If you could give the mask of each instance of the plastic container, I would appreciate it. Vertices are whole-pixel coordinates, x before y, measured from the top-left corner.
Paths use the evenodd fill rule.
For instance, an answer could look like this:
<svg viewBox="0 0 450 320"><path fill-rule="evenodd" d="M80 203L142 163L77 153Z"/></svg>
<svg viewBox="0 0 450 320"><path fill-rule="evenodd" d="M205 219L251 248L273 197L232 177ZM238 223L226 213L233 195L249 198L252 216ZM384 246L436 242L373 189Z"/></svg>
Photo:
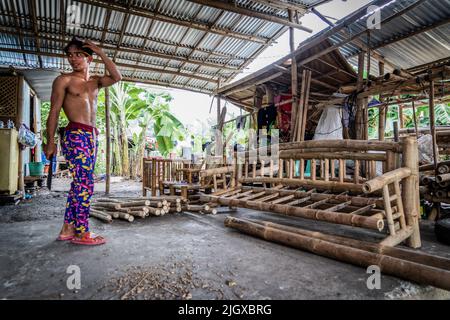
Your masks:
<svg viewBox="0 0 450 320"><path fill-rule="evenodd" d="M29 166L29 170L30 176L42 176L44 173L44 165L46 165L42 162L31 162L27 165Z"/></svg>

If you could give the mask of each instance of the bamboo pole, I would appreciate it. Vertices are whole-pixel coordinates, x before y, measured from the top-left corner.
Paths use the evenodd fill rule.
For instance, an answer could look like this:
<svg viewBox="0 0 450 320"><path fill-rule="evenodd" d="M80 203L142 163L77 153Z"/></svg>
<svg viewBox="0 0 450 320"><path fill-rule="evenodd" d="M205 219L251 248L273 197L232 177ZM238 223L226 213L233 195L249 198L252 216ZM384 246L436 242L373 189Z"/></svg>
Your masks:
<svg viewBox="0 0 450 320"><path fill-rule="evenodd" d="M428 254L423 252L410 250L396 247L384 246L380 244L364 241L354 239L341 236L330 235L315 231L311 231L295 227L287 226L266 221L245 219L246 218L236 218L238 219L278 229L285 231L299 234L330 242L368 251L385 255L400 259L405 260L432 267L450 271L450 259Z"/></svg>
<svg viewBox="0 0 450 320"><path fill-rule="evenodd" d="M412 101L412 105L413 117L415 132L415 133L417 137L419 133L418 130L418 125L417 118L416 114L415 101Z"/></svg>
<svg viewBox="0 0 450 320"><path fill-rule="evenodd" d="M412 137L408 137L403 140L403 147L404 151L403 156L403 166L409 168L411 171L411 175L402 181L402 198L407 225L412 227L413 231L412 235L407 240L407 245L413 248L418 248L421 246L421 242L419 224L420 206L419 183L418 158L418 146L417 139Z"/></svg>
<svg viewBox="0 0 450 320"><path fill-rule="evenodd" d="M295 136L297 127L299 124L299 120L302 114L299 109L298 92L298 70L296 58L294 55L291 59L291 92L293 101L292 105L291 120L290 133L291 141L295 141L296 137ZM296 50L295 45L294 32L294 28L290 27L289 30L289 39L290 51L291 53ZM294 11L291 9L288 10L289 20L292 22L294 18Z"/></svg>
<svg viewBox="0 0 450 320"><path fill-rule="evenodd" d="M143 211L130 211L129 214L135 217L145 218L146 217L146 213Z"/></svg>
<svg viewBox="0 0 450 320"><path fill-rule="evenodd" d="M240 183L264 183L281 184L285 186L298 187L307 186L311 186L332 191L349 191L358 193L362 193L363 191L362 185L355 184L353 183L332 181L328 181L301 179L277 178L268 178L254 178L241 179Z"/></svg>
<svg viewBox="0 0 450 320"><path fill-rule="evenodd" d="M356 140L364 140L364 130L363 126L364 122L364 100L361 98L357 98L357 106L355 118L356 134ZM361 51L358 56L358 69L357 88L357 92L362 92L364 88L364 68L365 52Z"/></svg>
<svg viewBox="0 0 450 320"><path fill-rule="evenodd" d="M364 183L363 188L364 193L371 193L376 191L396 181L399 181L410 176L412 173L411 169L404 167L405 168L400 168L386 173Z"/></svg>
<svg viewBox="0 0 450 320"><path fill-rule="evenodd" d="M148 213L152 215L158 216L162 214L163 209L150 207L147 207L147 212L143 211L147 214Z"/></svg>
<svg viewBox="0 0 450 320"><path fill-rule="evenodd" d="M109 194L110 192L111 170L111 138L110 115L110 95L109 88L105 87L105 119L106 141L106 177L105 194ZM145 193L145 189L143 189L144 194ZM144 182L142 186L145 186Z"/></svg>
<svg viewBox="0 0 450 320"><path fill-rule="evenodd" d="M151 194L152 196L156 196L156 162L157 164L156 159L153 158L151 161L152 164L151 169Z"/></svg>
<svg viewBox="0 0 450 320"><path fill-rule="evenodd" d="M301 128L300 136L298 140L300 141L304 141L306 130L307 117L309 102L310 91L311 83L312 77L311 79L312 72L309 70L307 70L306 77L306 83L304 96L303 107L302 125Z"/></svg>
<svg viewBox="0 0 450 320"><path fill-rule="evenodd" d="M24 81L25 81L23 76L19 76L18 79L17 98L18 96L17 107L17 118L16 122L17 128L21 128L20 127L23 121L24 107L24 98L23 93ZM18 156L18 189L23 197L25 196L24 169L24 161L23 157L24 151L20 147L18 150L19 155Z"/></svg>
<svg viewBox="0 0 450 320"><path fill-rule="evenodd" d="M440 269L401 259L360 249L315 238L299 234L261 225L240 219L228 217L225 220L225 226L233 228L245 233L270 241L272 241L317 254L338 260L364 267L375 265L379 266L383 273L424 284L432 285L439 288L450 290L450 273L448 270Z"/></svg>
<svg viewBox="0 0 450 320"><path fill-rule="evenodd" d="M329 212L325 210L311 209L290 206L279 204L273 204L255 201L242 201L238 199L209 198L209 201L214 201L224 205L237 207L241 207L263 211L272 212L288 216L292 216L309 219L330 222L338 224L354 226L364 228L381 231L384 229L384 222L382 219L378 219L345 213L335 212Z"/></svg>
<svg viewBox="0 0 450 320"><path fill-rule="evenodd" d="M101 211L95 210L91 208L90 211L90 216L92 216L104 221L110 223L112 222L112 218L111 215L109 215Z"/></svg>
<svg viewBox="0 0 450 320"><path fill-rule="evenodd" d="M303 68L302 77L302 78L300 90L300 100L295 99L297 106L297 111L296 109L297 114L295 119L294 128L293 138L292 141L300 141L304 140L300 138L301 129L303 125L304 120L303 117L304 99L306 82L306 77L307 70Z"/></svg>
<svg viewBox="0 0 450 320"><path fill-rule="evenodd" d="M279 150L302 149L307 149L319 148L324 149L329 148L330 152L339 149L350 151L352 150L361 152L362 151L387 151L402 152L402 145L398 143L387 141L376 141L354 140L349 139L345 140L311 140L299 142L289 143L284 143L279 145Z"/></svg>
<svg viewBox="0 0 450 320"><path fill-rule="evenodd" d="M129 211L127 212L134 211L143 211L144 213L148 213L153 210L162 210L156 208L145 206L131 206L133 207L129 207L123 208Z"/></svg>
<svg viewBox="0 0 450 320"><path fill-rule="evenodd" d="M294 194L296 198L300 200L305 199L313 201L318 201L323 199L327 199L342 202L351 201L354 206L361 207L359 206L375 205L376 208L383 209L384 207L384 202L378 198L370 198L357 196L339 195L319 193L315 193L315 189L310 190L306 192L305 191L285 190L280 190L276 188L249 187L243 187L242 191L248 191L255 192L264 191L268 195L276 193L282 196ZM211 196L207 195L202 195L199 199L203 202L207 202L211 200L217 202L215 194Z"/></svg>
<svg viewBox="0 0 450 320"><path fill-rule="evenodd" d="M385 132L386 118L386 112L388 107L387 105L383 105L379 107L379 122L378 133L378 137L380 141L384 141ZM385 71L385 66L384 62L379 61L379 74L380 76L384 75ZM380 95L380 102L383 103L385 99L384 99L383 95Z"/></svg>
<svg viewBox="0 0 450 320"><path fill-rule="evenodd" d="M130 222L134 221L134 217L128 213L120 212L119 213L119 218L124 219L122 220L126 220Z"/></svg>
<svg viewBox="0 0 450 320"><path fill-rule="evenodd" d="M110 203L106 202L99 202L97 203L96 202L92 203L93 208L94 207L101 208L115 209L119 209L121 208L121 204L113 202Z"/></svg>
<svg viewBox="0 0 450 320"><path fill-rule="evenodd" d="M111 198L99 198L94 200L99 203L100 202L106 202L113 203L111 202L117 203L121 203L121 201L117 199Z"/></svg>
<svg viewBox="0 0 450 320"><path fill-rule="evenodd" d="M450 181L450 173L446 173L446 174L437 175L436 177L436 181L439 183Z"/></svg>
<svg viewBox="0 0 450 320"><path fill-rule="evenodd" d="M326 159L353 160L383 161L387 159L385 154L373 153L344 152L324 152L320 153L308 152L300 152L296 150L284 150L279 152L279 157L285 159L311 159L322 160Z"/></svg>
<svg viewBox="0 0 450 320"><path fill-rule="evenodd" d="M434 81L433 79L430 83L429 107L430 119L430 129L432 137L433 149L433 155L434 161L433 160L434 168L436 171L437 169L437 164L439 161L438 156L438 152L436 139L435 112L435 106L434 102L435 94Z"/></svg>
<svg viewBox="0 0 450 320"><path fill-rule="evenodd" d="M143 200L139 201L123 202L120 205L121 208L134 207L145 206L149 206L151 205L151 201L149 200Z"/></svg>

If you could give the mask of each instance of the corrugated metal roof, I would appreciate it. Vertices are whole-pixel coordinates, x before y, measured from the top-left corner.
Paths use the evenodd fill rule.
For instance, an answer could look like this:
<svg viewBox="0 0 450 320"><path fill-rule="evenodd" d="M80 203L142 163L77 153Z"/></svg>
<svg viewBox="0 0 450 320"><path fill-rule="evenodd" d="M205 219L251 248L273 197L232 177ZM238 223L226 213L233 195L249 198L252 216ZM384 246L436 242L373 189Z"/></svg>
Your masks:
<svg viewBox="0 0 450 320"><path fill-rule="evenodd" d="M161 73L155 72L160 77L149 77L146 71L141 78L153 79L159 83L171 83L184 84L191 90L213 92L216 88L218 75L230 79L239 73L253 55L272 43L287 28L280 24L207 6L184 0L136 0L131 2L122 0L19 0L15 1L0 0L0 66L12 65L22 68L67 68L62 56L53 56L60 53L65 43L74 35L102 43L105 51L126 66L121 66L119 70L131 69L135 66L149 66L162 69ZM261 13L271 14L280 18L287 18L287 10L282 10L257 1L237 0L234 5ZM324 0L307 1L291 0L286 3L306 7L310 7ZM164 71L170 69L182 73L183 81L174 80L173 74L163 78ZM75 21L75 11L67 11L68 7L80 10L79 24L74 27L69 24ZM187 82L189 74L211 79L209 81L197 79ZM96 62L92 69L98 72L103 69ZM19 42L18 29L22 30L23 44ZM37 59L38 44L41 48L41 58ZM133 78L139 72L133 72L128 75ZM168 55L167 59L161 58L163 54ZM10 48L17 52L6 52ZM24 54L18 54L20 50L25 50ZM36 24L32 21L35 14ZM39 42L34 27L39 35Z"/></svg>
<svg viewBox="0 0 450 320"><path fill-rule="evenodd" d="M393 0L381 8L381 29L370 29L370 44L367 35L367 15L355 21L353 18L367 13L368 8L364 7L337 22L336 25L344 26L343 31L338 32L330 27L320 32L301 43L295 54L297 58L303 56L300 60L304 62L302 67L313 68L327 76L327 70L320 64L331 55L326 50L330 45L325 46L323 51L317 50L330 40L334 49L338 44L347 43L339 47L340 52L352 65L357 66L357 56L361 49L359 43L348 42L348 38L359 36L359 40L375 50L394 66L386 65L386 72L392 71L392 67L407 69L440 60L444 58L450 58L450 28L449 24L450 10L450 0ZM228 92L229 97L242 102L254 92L256 83L268 83L275 80L279 84L284 83L287 88L290 84L290 78L283 73L275 79L269 77L281 71L275 65L281 66L290 57L284 57L274 63L246 77L219 90L221 94ZM340 74L332 74L336 81L328 77L325 84L328 90L333 86L337 87L350 83L345 81L354 82L354 78L339 78ZM371 58L371 75L378 75L378 61ZM330 62L335 63L343 60L335 56ZM321 57L315 55L320 52L324 52ZM320 83L316 82L315 86L323 87ZM331 36L327 37L330 31L334 32ZM316 59L308 60L314 55ZM346 69L343 65L339 68Z"/></svg>
<svg viewBox="0 0 450 320"><path fill-rule="evenodd" d="M419 5L413 6L420 2L417 0L398 0L391 3L387 6L381 9L381 19L382 21L407 8L412 7L412 9L386 23L382 23L380 29L375 29L370 31L370 43L373 48L395 66L405 69L431 62L450 56L450 27L449 23L450 13L450 0L432 0L422 1ZM360 51L360 48L351 43L341 47L341 52L355 65L357 65L355 57ZM356 34L364 31L367 27L366 20L361 20L356 23L351 24L348 28L349 33ZM330 38L335 43L341 42L345 37L341 34L336 34ZM418 33L410 37L391 43L396 39L400 39L421 30L427 30L424 32ZM364 33L360 38L364 43L368 43L368 37ZM374 74L378 73L377 68L377 64L375 63L372 70Z"/></svg>

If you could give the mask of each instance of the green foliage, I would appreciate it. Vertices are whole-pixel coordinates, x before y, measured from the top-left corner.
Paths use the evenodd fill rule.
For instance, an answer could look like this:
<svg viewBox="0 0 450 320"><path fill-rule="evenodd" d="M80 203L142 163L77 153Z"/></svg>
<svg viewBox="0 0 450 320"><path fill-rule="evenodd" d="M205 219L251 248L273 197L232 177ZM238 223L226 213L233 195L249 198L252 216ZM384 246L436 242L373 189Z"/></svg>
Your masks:
<svg viewBox="0 0 450 320"><path fill-rule="evenodd" d="M43 102L41 105L41 117L42 129L43 143L46 144L47 142L47 132L46 125L51 106L50 102ZM60 115L58 119L58 123L57 128L61 128L66 126L70 122L69 121L63 110L61 110Z"/></svg>
<svg viewBox="0 0 450 320"><path fill-rule="evenodd" d="M450 104L437 104L435 107L435 113L436 125L439 126L450 125ZM393 136L393 126L390 124L396 121L400 121L399 116L399 105L392 105L387 109L386 118L387 116L386 125L386 137L390 137ZM416 118L418 127L430 127L430 122L429 105L416 107ZM369 139L374 139L378 138L378 108L369 108ZM403 120L404 128L414 128L414 117L412 108L403 108Z"/></svg>
<svg viewBox="0 0 450 320"><path fill-rule="evenodd" d="M170 112L170 103L173 99L169 93L160 93L156 94L130 83L122 82L110 87L110 101L111 105L110 116L112 139L112 153L113 173L120 175L124 173L125 166L133 168L136 163L140 164L140 159L144 154L147 138L151 137L157 140L159 154L166 155L174 150L175 146L174 141L183 141L186 134L185 126ZM105 103L105 90L100 90L98 97L96 125L100 132L99 139L99 150L95 170L95 174L101 174L106 172L105 159L106 141L105 136L106 132ZM43 124L43 132L45 136L45 126L50 109L50 102L43 102L41 109L41 120ZM69 121L62 109L58 122L58 127L65 127ZM128 134L131 128L138 126L138 132L133 132L130 140ZM129 155L133 163L127 164ZM132 146L128 151L128 144ZM139 170L134 173L138 174Z"/></svg>

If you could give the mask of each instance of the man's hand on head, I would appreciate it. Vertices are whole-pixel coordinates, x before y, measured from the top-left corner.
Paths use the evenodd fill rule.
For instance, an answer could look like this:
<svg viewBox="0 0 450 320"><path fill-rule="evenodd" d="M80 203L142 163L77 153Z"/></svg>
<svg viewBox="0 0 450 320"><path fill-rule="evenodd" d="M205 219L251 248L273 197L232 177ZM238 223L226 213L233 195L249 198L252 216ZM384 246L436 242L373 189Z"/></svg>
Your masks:
<svg viewBox="0 0 450 320"><path fill-rule="evenodd" d="M90 49L95 53L98 55L102 55L104 53L102 49L90 40L86 40L84 43L83 47L89 48Z"/></svg>

